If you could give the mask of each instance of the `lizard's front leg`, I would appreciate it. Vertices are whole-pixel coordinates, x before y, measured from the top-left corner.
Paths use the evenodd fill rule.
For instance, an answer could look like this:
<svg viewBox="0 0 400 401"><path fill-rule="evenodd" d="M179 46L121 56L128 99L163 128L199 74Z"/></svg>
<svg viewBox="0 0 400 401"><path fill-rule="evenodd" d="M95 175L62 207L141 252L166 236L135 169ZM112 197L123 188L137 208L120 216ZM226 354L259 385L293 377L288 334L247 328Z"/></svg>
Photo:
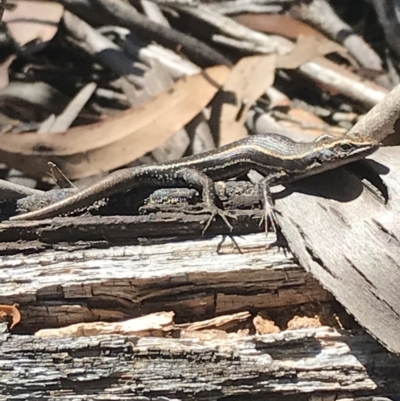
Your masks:
<svg viewBox="0 0 400 401"><path fill-rule="evenodd" d="M216 206L216 195L213 181L210 177L198 170L189 168L182 168L175 171L174 172L175 177L183 180L188 186L192 186L196 188L201 188L202 192L202 198L207 210L211 215L207 221L203 230L203 235L209 227L215 216L219 215L223 220L228 227L231 232L233 228L227 218L227 213L223 210Z"/></svg>
<svg viewBox="0 0 400 401"><path fill-rule="evenodd" d="M268 222L270 222L272 228L275 233L277 233L277 221L275 215L275 210L274 203L271 192L270 187L279 183L283 179L288 176L284 171L279 171L277 172L271 173L265 177L257 183L259 193L263 204L264 216L260 223L265 222L265 232L268 233Z"/></svg>

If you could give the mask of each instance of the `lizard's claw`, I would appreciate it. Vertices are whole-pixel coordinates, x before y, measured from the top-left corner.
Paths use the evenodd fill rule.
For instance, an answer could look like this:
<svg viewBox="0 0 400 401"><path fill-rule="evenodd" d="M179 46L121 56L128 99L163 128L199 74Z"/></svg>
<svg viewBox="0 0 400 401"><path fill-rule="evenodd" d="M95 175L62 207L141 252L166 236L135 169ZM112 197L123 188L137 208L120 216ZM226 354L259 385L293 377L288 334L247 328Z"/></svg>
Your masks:
<svg viewBox="0 0 400 401"><path fill-rule="evenodd" d="M264 210L264 213L260 221L259 226L261 226L264 222L265 224L265 231L266 235L268 233L269 225L271 226L276 235L278 232L277 226L278 226L277 220L275 215L275 211L274 207L270 207L266 210Z"/></svg>
<svg viewBox="0 0 400 401"><path fill-rule="evenodd" d="M232 215L214 205L207 205L207 211L212 215L208 218L202 233L203 236L209 227L217 215L221 217L230 230L231 231L233 230L233 226L230 223L227 218L227 216L237 219L237 216Z"/></svg>

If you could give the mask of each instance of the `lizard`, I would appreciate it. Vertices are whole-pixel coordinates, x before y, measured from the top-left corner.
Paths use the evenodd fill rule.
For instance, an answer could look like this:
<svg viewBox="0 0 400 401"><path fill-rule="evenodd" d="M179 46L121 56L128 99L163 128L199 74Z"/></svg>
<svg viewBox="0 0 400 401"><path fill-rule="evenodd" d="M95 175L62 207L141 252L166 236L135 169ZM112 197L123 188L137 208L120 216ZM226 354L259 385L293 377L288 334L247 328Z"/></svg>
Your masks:
<svg viewBox="0 0 400 401"><path fill-rule="evenodd" d="M379 142L373 138L357 136L335 138L325 134L313 142L297 142L276 133L252 135L216 149L176 160L117 170L90 186L64 199L39 209L11 217L11 220L39 220L65 214L86 207L99 200L140 186L163 187L176 187L187 186L202 190L202 198L206 209L211 215L204 228L203 234L218 214L232 231L232 226L228 220L224 211L215 205L216 196L213 181L225 180L242 176L252 169L257 171L265 176L258 185L264 206L264 216L274 222L272 197L270 187L275 185L289 183L359 160L373 153L379 146Z"/></svg>

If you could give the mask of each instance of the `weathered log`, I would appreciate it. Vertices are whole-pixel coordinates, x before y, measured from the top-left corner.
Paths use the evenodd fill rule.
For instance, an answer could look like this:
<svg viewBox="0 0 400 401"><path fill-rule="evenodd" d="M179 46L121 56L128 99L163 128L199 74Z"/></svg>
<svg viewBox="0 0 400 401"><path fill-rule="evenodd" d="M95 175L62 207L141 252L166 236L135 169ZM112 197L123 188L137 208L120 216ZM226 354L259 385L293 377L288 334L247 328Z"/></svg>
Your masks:
<svg viewBox="0 0 400 401"><path fill-rule="evenodd" d="M106 249L84 249L49 251L37 254L0 256L0 303L19 303L23 318L19 330L31 330L44 327L57 327L82 321L105 320L115 319L131 317L162 310L175 310L178 320L197 320L242 310L258 310L331 300L331 296L314 279L295 263L289 254L275 248L265 249L267 243L271 244L272 237L267 240L264 234L256 234L232 239L219 236L212 239L140 246L125 246Z"/></svg>
<svg viewBox="0 0 400 401"><path fill-rule="evenodd" d="M341 333L326 328L290 331L269 335L209 341L194 339L146 338L111 336L103 336L72 338L37 338L30 336L4 336L0 349L0 370L1 374L0 395L8 399L107 400L215 400L234 399L259 400L263 399L304 401L307 393L313 393L313 401L349 397L361 400L360 396L386 396L399 401L400 387L400 358L391 355L368 335Z"/></svg>

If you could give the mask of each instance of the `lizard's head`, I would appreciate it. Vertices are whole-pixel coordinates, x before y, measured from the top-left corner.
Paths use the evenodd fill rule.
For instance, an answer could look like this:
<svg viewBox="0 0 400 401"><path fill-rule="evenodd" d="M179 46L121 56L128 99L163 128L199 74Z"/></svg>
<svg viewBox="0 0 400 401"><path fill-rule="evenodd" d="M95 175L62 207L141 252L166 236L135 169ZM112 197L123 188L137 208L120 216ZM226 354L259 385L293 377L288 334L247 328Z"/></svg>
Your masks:
<svg viewBox="0 0 400 401"><path fill-rule="evenodd" d="M337 165L346 164L363 158L371 154L377 150L379 146L379 142L377 140L360 136L353 136L355 137L333 138L323 138L317 142L321 145L315 155L318 163L323 164L329 164L329 162L335 163Z"/></svg>

